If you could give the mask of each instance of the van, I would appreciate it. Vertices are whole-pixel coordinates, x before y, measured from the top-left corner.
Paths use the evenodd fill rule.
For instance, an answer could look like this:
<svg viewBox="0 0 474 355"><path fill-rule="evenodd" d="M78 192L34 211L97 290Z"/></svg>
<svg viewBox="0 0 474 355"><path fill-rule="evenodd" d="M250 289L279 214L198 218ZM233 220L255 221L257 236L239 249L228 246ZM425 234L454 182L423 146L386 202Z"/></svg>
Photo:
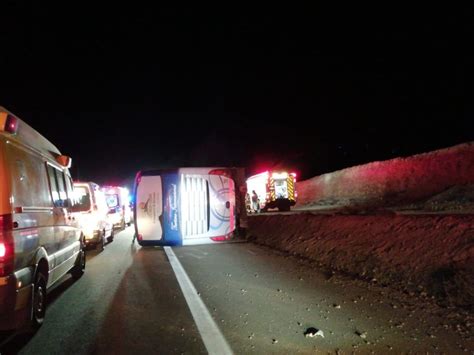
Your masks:
<svg viewBox="0 0 474 355"><path fill-rule="evenodd" d="M229 240L233 236L236 221L235 217L235 185L228 168L202 168L182 168L163 170L141 171L136 174L134 193L134 212L135 234L140 245L190 245L215 243Z"/></svg>
<svg viewBox="0 0 474 355"><path fill-rule="evenodd" d="M107 203L109 210L109 217L113 222L114 228L123 229L131 224L131 212L129 204L129 197L128 189L118 186L106 186L101 189L105 194Z"/></svg>
<svg viewBox="0 0 474 355"><path fill-rule="evenodd" d="M100 189L99 185L93 182L74 182L74 189L76 202L72 210L77 213L75 214L84 235L85 241L87 247L94 246L102 252L107 241L112 242L114 238L114 230L108 214L108 208L104 194Z"/></svg>
<svg viewBox="0 0 474 355"><path fill-rule="evenodd" d="M81 231L71 211L73 203L73 185L69 170L71 159L61 154L55 146L26 123L0 106L0 330L14 330L29 324L34 330L42 324L45 316L48 290L68 272L76 279L83 274L85 266L84 240Z"/></svg>

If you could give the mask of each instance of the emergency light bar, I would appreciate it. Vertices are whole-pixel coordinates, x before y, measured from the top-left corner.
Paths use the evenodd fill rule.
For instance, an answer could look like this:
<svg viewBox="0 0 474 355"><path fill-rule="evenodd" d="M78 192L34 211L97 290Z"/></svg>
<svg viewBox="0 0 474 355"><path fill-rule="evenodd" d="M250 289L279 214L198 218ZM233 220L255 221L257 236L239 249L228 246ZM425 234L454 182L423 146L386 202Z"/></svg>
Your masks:
<svg viewBox="0 0 474 355"><path fill-rule="evenodd" d="M288 174L287 172L284 172L280 173L272 173L272 178L275 179L286 179L288 178Z"/></svg>
<svg viewBox="0 0 474 355"><path fill-rule="evenodd" d="M56 157L56 161L62 166L66 168L70 168L72 164L72 158L68 156L64 155L60 155Z"/></svg>

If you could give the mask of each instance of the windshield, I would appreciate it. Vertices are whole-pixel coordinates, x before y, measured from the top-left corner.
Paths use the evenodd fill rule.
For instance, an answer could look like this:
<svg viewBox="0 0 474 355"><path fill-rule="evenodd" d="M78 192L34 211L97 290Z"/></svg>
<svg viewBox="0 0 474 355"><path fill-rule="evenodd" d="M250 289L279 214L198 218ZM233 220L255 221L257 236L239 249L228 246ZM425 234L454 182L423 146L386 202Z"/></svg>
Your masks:
<svg viewBox="0 0 474 355"><path fill-rule="evenodd" d="M119 201L118 194L107 194L106 197L107 206L110 208L119 206Z"/></svg>
<svg viewBox="0 0 474 355"><path fill-rule="evenodd" d="M282 179L280 180L275 180L275 190L276 198L286 198L288 197L287 190L287 183L286 179Z"/></svg>
<svg viewBox="0 0 474 355"><path fill-rule="evenodd" d="M86 186L75 186L74 188L74 192L76 196L76 200L77 202L74 206L74 210L77 211L89 211L91 207L91 200L89 190Z"/></svg>

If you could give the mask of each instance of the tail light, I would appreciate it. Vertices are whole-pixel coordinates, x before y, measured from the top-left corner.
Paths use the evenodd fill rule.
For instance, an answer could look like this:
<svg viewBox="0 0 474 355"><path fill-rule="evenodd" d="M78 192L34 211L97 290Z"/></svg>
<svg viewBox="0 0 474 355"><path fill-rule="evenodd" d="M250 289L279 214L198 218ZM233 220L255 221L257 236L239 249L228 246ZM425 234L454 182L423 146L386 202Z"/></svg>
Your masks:
<svg viewBox="0 0 474 355"><path fill-rule="evenodd" d="M213 241L218 242L226 241L230 239L232 235L232 232L226 235L213 237L209 238Z"/></svg>
<svg viewBox="0 0 474 355"><path fill-rule="evenodd" d="M6 276L13 272L14 268L14 243L12 235L13 222L11 213L5 215L0 215L0 277Z"/></svg>

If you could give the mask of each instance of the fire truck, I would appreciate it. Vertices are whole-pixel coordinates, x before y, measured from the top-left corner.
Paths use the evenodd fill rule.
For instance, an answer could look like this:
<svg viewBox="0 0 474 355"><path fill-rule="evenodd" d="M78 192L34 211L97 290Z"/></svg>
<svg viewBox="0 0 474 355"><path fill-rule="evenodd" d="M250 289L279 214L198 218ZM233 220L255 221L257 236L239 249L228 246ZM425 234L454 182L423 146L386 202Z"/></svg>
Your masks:
<svg viewBox="0 0 474 355"><path fill-rule="evenodd" d="M296 173L291 173L284 171L267 171L250 177L246 180L248 197L246 198L247 210L252 213L264 212L269 209L278 208L279 211L289 211L291 206L295 205L297 196L296 187ZM252 195L257 194L258 200L256 204L252 204Z"/></svg>

